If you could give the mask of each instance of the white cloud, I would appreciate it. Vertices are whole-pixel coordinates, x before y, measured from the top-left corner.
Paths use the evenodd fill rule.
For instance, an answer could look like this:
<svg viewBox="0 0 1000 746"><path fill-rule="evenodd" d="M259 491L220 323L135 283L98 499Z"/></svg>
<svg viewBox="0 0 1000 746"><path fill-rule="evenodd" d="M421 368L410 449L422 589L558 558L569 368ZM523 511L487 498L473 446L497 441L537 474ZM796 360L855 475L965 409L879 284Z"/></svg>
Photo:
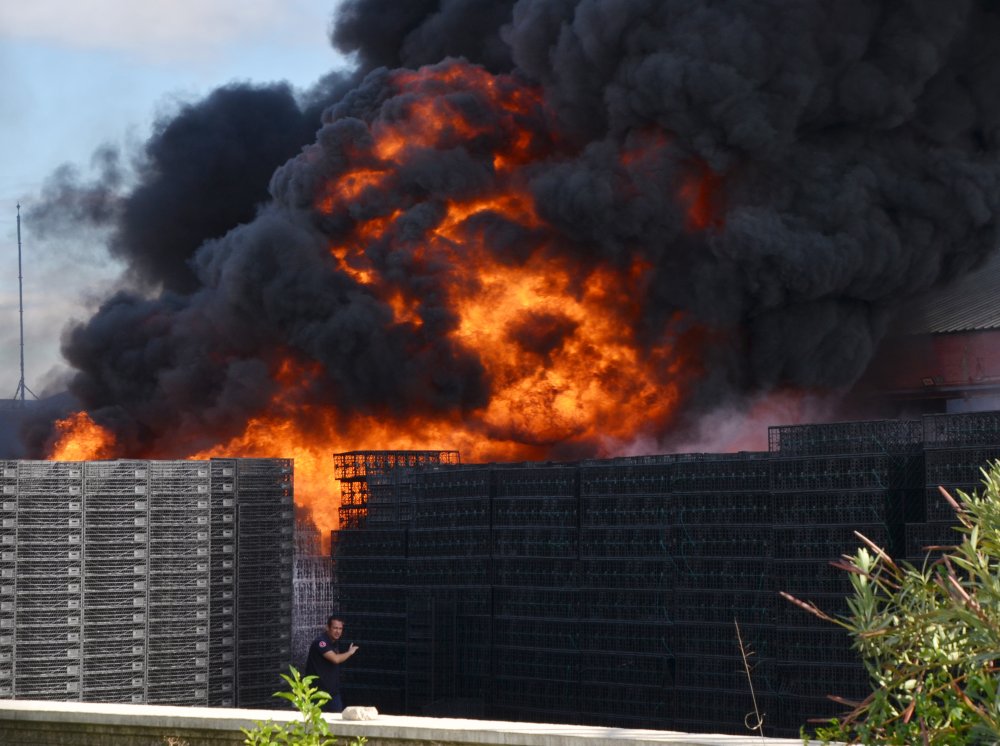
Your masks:
<svg viewBox="0 0 1000 746"><path fill-rule="evenodd" d="M314 30L317 18L329 19L336 4L333 0L174 0L168 2L138 2L134 0L42 0L15 2L7 0L0 11L0 36L39 41L78 48L120 51L146 60L175 61L215 56L231 44L259 37L292 44L296 29L308 34Z"/></svg>

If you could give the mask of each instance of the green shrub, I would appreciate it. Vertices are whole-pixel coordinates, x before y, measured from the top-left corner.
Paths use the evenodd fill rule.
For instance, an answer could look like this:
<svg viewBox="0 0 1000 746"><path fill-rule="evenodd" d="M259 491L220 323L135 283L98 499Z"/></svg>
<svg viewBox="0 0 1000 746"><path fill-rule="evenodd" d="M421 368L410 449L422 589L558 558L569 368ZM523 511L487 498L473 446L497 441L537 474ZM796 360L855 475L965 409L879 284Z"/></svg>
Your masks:
<svg viewBox="0 0 1000 746"><path fill-rule="evenodd" d="M893 560L880 548L860 534L856 534L867 545L835 565L850 573L853 592L848 599L849 615L833 618L811 603L781 594L800 607L848 631L870 678L873 692L862 702L850 702L833 696L851 710L815 731L814 737L824 742L942 746L1000 743L1000 696L997 664L1000 659L1000 461L983 470L985 488L978 494L958 493L959 502L942 489L942 495L954 506L959 522L955 546L941 547L919 567Z"/></svg>
<svg viewBox="0 0 1000 746"><path fill-rule="evenodd" d="M281 678L289 685L290 691L278 691L273 696L289 700L301 713L302 720L280 725L272 721L256 722L254 730L241 729L246 737L244 743L248 746L334 746L336 740L330 736L329 727L323 717L322 706L331 699L329 694L313 686L316 676L300 677L299 673L294 667L290 667L290 675L280 674ZM361 746L365 739L355 739L355 746Z"/></svg>

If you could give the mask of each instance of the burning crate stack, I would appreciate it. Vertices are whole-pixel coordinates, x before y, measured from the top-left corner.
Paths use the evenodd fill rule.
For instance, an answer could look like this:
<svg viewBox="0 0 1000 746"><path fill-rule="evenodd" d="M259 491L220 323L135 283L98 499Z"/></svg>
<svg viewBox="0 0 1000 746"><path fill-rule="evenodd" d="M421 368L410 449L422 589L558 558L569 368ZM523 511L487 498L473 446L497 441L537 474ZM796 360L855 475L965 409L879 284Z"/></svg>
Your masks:
<svg viewBox="0 0 1000 746"><path fill-rule="evenodd" d="M334 606L347 611L345 641L356 641L365 650L345 672L353 698L358 702L394 713L409 707L418 708L430 701L427 679L434 664L433 652L424 644L427 621L435 610L421 607L418 594L408 593L409 584L463 584L462 571L471 571L469 562L454 562L432 536L429 544L422 545L422 514L413 511L434 508L412 482L416 467L429 470L421 475L433 481L438 466L458 464L459 457L456 451L356 451L334 455L334 475L341 480L340 530L333 534ZM433 530L448 531L450 513L434 511ZM421 566L418 558L425 552L435 566ZM408 566L407 555L410 550L416 558ZM409 537L405 527L413 519ZM305 649L295 651L304 659Z"/></svg>
<svg viewBox="0 0 1000 746"><path fill-rule="evenodd" d="M3 607L0 625L0 697L165 704L269 706L277 672L288 664L290 623L290 575L281 569L291 556L291 462L263 459L194 461L3 462L3 513L0 566ZM266 692L256 683L266 670ZM275 508L287 499L285 510Z"/></svg>

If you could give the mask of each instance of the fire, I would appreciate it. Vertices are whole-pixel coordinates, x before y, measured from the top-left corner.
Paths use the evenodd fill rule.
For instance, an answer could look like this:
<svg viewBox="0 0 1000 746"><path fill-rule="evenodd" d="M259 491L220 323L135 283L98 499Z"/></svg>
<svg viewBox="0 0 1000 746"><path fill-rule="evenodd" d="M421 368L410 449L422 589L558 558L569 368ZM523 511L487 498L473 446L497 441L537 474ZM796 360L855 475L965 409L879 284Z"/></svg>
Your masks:
<svg viewBox="0 0 1000 746"><path fill-rule="evenodd" d="M689 230L700 231L721 226L721 222L718 217L718 203L722 181L721 176L717 173L710 170L707 165L698 163L689 179L682 187L680 191L681 200L687 205L687 221Z"/></svg>
<svg viewBox="0 0 1000 746"><path fill-rule="evenodd" d="M78 412L54 423L58 435L56 441L52 447L49 458L56 461L76 461L112 458L116 448L115 438L111 431L96 424L86 412Z"/></svg>
<svg viewBox="0 0 1000 746"><path fill-rule="evenodd" d="M643 326L641 298L648 292L649 265L639 260L617 266L576 259L537 212L530 186L532 162L539 158L558 158L559 138L538 124L547 121L540 91L458 62L419 71L392 73L400 99L393 115L370 122L371 144L347 153L341 169L316 190L313 206L318 215L341 227L328 248L331 265L386 307L389 323L400 326L418 350L432 326L459 350L470 352L481 365L490 398L474 409L418 413L344 412L300 397L305 382L324 382L322 366L293 348L278 352L271 365L278 392L248 420L241 434L196 452L147 454L151 457L292 457L295 462L295 494L324 532L336 527L338 503L331 458L333 452L366 449L455 449L465 462L544 459L556 453L605 454L640 437L654 438L669 427L684 393L699 372L697 349L700 330L688 328L680 315L667 320L665 328L639 336ZM426 201L417 188L405 192L404 204L368 198L390 192L409 159L448 152L480 160L489 182ZM112 436L81 413L63 423L52 458L99 458L115 453ZM677 191L693 228L711 227L720 178L705 168ZM630 168L669 145L668 137L642 136L622 167ZM503 251L491 242L490 225L518 237ZM448 317L429 322L427 292ZM419 235L407 218L414 208L422 208ZM489 109L489 116L471 116L477 106Z"/></svg>

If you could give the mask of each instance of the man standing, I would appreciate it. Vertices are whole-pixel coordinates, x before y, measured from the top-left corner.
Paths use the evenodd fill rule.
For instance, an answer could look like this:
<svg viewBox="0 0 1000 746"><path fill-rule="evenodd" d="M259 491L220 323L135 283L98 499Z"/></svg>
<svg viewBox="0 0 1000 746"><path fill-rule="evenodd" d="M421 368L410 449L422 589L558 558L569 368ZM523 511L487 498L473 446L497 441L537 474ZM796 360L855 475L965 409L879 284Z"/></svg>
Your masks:
<svg viewBox="0 0 1000 746"><path fill-rule="evenodd" d="M328 618L325 631L312 642L309 651L304 675L314 675L318 677L318 688L330 694L331 698L322 708L324 712L341 712L344 708L342 697L339 666L351 657L359 648L352 642L345 650L340 640L343 634L344 622L334 615Z"/></svg>

